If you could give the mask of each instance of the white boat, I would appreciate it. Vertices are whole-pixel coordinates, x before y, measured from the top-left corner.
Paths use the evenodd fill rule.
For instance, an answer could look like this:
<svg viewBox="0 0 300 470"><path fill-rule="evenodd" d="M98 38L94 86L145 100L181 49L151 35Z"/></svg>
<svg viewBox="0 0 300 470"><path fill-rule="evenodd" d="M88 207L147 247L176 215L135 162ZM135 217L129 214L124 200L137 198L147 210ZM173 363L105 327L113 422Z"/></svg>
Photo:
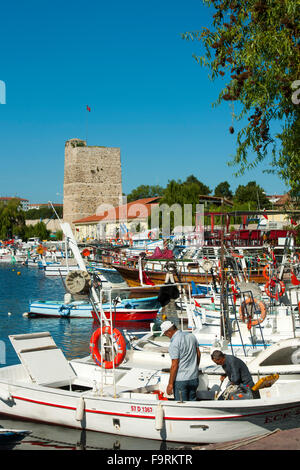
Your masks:
<svg viewBox="0 0 300 470"><path fill-rule="evenodd" d="M22 363L0 368L0 413L19 418L88 430L141 438L194 444L224 442L259 435L277 428L285 429L295 426L300 409L299 364L290 363L294 353L299 354L300 341L293 345L282 344L277 346L277 359L281 355L284 360L284 371L291 370L287 379L285 375L269 388L261 390L259 399L231 400L218 401L213 399L214 395L213 388L209 390L208 385L218 381L217 376L199 373L200 384L197 391L200 401L178 402L164 395L169 376L161 366L162 362L159 358L147 356L149 365L145 365L145 352L130 351L125 362L115 369L105 369L97 366L91 357L67 361L62 352L56 345L48 331L23 335L11 335L10 339ZM263 363L267 362L267 349L262 358ZM258 370L261 363L257 356ZM290 353L289 358L287 352L288 346Z"/></svg>
<svg viewBox="0 0 300 470"><path fill-rule="evenodd" d="M268 373L282 370L282 376L269 388L261 390L260 399L228 400L214 400L217 379L214 370L207 374L199 373L199 386L197 392L200 401L178 402L165 394L169 376L170 359L167 350L158 349L156 353L131 349L127 351L124 337L113 331L110 323L108 338L106 334L107 322L100 314L105 327L97 330L98 335L92 336L90 345L92 356L68 361L53 340L49 332L13 335L9 337L20 360L20 364L0 368L0 413L28 420L40 421L83 429L140 438L187 443L216 443L259 435L277 428L280 422L281 429L294 427L300 410L300 338L284 340L265 349L254 358L254 369L249 361L248 366L258 377L268 369ZM101 299L92 286L91 299L102 313ZM64 224L65 235L71 237L70 229ZM96 349L101 350L101 356L94 355ZM78 257L82 271L86 267ZM98 345L98 337L102 339L100 349ZM104 355L104 348L109 355L108 360Z"/></svg>

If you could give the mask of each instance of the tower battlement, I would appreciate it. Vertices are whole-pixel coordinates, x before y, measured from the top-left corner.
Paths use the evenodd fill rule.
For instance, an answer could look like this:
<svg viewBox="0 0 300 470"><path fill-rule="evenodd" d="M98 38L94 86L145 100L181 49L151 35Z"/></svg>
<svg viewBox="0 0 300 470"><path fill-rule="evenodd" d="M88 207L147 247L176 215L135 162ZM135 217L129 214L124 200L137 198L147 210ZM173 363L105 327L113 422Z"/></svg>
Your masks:
<svg viewBox="0 0 300 470"><path fill-rule="evenodd" d="M95 213L98 206L103 203L118 206L122 195L121 165L120 148L115 147L87 146L86 141L79 139L71 139L65 142L64 190L64 221L71 223L75 220L89 216Z"/></svg>

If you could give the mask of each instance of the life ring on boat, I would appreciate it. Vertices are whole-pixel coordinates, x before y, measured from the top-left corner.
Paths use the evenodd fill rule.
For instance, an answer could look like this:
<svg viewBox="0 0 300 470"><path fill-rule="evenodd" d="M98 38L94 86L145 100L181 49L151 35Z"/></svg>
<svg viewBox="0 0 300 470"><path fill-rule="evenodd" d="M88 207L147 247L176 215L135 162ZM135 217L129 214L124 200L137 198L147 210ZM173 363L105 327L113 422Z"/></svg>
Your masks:
<svg viewBox="0 0 300 470"><path fill-rule="evenodd" d="M247 328L249 329L253 326L255 326L261 323L265 320L266 316L266 309L265 304L261 301L255 298L252 301L252 298L248 297L245 301L241 303L239 310L239 315L242 322L246 322L247 320ZM247 305L255 303L259 308L260 312L260 317L257 319L253 319L252 315L248 313Z"/></svg>
<svg viewBox="0 0 300 470"><path fill-rule="evenodd" d="M269 271L269 267L270 268L268 264L264 266L263 271L263 276L268 282L270 278L267 272L268 269Z"/></svg>
<svg viewBox="0 0 300 470"><path fill-rule="evenodd" d="M96 330L95 330L91 338L90 343L90 349L92 356L94 360L100 367L104 367L106 369L111 369L120 365L124 359L126 354L126 342L124 337L120 331L115 328L111 331L111 326L105 326ZM101 356L101 347L99 351L98 343L99 339L102 335L107 334L111 335L113 333L114 340L117 346L117 353L116 353L113 361L105 361Z"/></svg>
<svg viewBox="0 0 300 470"><path fill-rule="evenodd" d="M276 299L277 295L281 297L285 292L285 287L284 283L275 277L269 279L267 283L265 285L265 291L267 295L271 298ZM280 289L277 293L273 294L271 290L272 287L273 289L276 285L276 283L278 283L280 287Z"/></svg>

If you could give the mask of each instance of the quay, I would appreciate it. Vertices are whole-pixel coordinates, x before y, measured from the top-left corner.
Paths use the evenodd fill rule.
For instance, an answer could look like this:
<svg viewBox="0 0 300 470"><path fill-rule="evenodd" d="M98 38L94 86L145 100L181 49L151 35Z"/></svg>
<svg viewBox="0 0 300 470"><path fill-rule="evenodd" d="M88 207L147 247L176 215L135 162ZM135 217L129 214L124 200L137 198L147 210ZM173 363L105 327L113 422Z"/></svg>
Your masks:
<svg viewBox="0 0 300 470"><path fill-rule="evenodd" d="M282 430L279 428L272 432L269 432L263 435L245 439L231 441L229 442L193 447L193 450L211 450L215 451L222 450L222 451L229 450L259 450L263 451L280 450L284 450L288 451L295 450L300 450L300 428L295 428L288 430Z"/></svg>

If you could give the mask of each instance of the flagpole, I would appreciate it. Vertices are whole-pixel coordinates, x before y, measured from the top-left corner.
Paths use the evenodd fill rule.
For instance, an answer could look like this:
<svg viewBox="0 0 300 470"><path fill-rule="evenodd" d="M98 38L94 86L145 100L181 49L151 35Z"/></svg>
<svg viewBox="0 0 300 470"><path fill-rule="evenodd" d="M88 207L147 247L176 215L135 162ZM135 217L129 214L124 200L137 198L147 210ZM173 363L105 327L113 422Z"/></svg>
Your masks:
<svg viewBox="0 0 300 470"><path fill-rule="evenodd" d="M88 146L88 111L89 113L88 109L88 105L86 108L86 143Z"/></svg>

